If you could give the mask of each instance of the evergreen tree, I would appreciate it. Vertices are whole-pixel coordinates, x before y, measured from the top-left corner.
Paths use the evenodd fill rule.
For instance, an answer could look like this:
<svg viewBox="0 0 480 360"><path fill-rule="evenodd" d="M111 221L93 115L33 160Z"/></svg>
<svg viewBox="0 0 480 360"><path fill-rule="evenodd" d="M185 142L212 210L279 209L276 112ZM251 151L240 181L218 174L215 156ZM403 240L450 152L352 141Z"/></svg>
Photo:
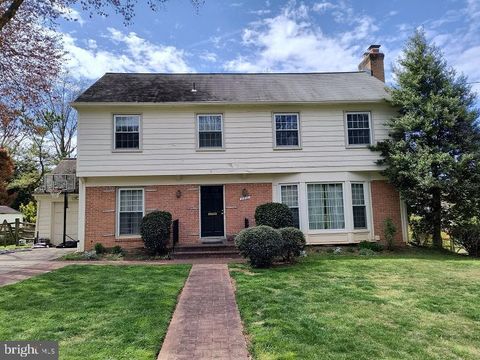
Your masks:
<svg viewBox="0 0 480 360"><path fill-rule="evenodd" d="M448 66L441 52L434 46L427 42L423 31L417 31L408 41L398 65L394 70L398 84L391 90L392 103L398 110L398 115L390 120L387 125L390 129L389 138L371 148L382 153L378 164L386 167L383 173L400 192L414 214L421 216L433 238L434 247L442 247L441 231L453 217L466 217L471 216L465 200L480 199L478 181L480 177L480 133L477 122L478 111L474 109L475 97L464 76L457 76L454 70Z"/></svg>

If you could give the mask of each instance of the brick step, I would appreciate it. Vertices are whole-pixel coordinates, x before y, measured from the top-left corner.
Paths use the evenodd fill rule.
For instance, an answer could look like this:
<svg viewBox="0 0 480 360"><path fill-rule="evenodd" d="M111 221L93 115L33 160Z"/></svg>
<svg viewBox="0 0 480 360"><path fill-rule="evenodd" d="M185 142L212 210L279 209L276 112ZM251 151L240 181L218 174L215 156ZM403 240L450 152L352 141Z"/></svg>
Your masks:
<svg viewBox="0 0 480 360"><path fill-rule="evenodd" d="M192 252L203 252L207 251L211 252L220 251L220 252L225 251L237 251L236 245L232 244L204 244L202 245L186 245L176 246L174 251L175 253Z"/></svg>
<svg viewBox="0 0 480 360"><path fill-rule="evenodd" d="M173 253L173 259L182 259L205 258L240 258L241 256L237 250L213 251L208 251L206 250L202 252L197 251L189 252L188 251L176 252Z"/></svg>

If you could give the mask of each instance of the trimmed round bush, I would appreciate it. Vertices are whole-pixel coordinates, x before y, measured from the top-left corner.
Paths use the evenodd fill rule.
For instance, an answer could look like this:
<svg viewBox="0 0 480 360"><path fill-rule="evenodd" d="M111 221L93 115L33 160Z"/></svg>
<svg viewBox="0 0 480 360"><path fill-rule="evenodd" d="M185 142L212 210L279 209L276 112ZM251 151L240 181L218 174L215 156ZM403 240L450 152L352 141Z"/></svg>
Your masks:
<svg viewBox="0 0 480 360"><path fill-rule="evenodd" d="M279 232L271 227L262 225L255 227L244 229L235 237L235 243L239 250L242 256L248 259L253 267L270 267L275 257L280 256L283 246L282 238Z"/></svg>
<svg viewBox="0 0 480 360"><path fill-rule="evenodd" d="M161 211L154 211L144 216L141 222L140 229L141 236L144 242L145 248L152 253L156 254L165 252L170 236L172 220L172 216L169 212Z"/></svg>
<svg viewBox="0 0 480 360"><path fill-rule="evenodd" d="M283 242L282 255L283 259L290 262L300 255L305 246L306 242L305 237L303 233L300 229L293 227L287 227L285 228L279 229Z"/></svg>
<svg viewBox="0 0 480 360"><path fill-rule="evenodd" d="M284 204L280 203L265 203L257 207L255 213L255 217L256 225L262 225L269 226L275 229L278 229L288 227L293 227L294 221L292 212L288 206Z"/></svg>

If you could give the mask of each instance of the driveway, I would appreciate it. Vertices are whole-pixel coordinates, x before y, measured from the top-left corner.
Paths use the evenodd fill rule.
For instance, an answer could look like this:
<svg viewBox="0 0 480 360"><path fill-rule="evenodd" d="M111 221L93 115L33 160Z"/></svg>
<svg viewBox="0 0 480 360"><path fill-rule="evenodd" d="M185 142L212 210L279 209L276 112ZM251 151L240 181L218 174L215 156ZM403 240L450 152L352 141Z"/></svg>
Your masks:
<svg viewBox="0 0 480 360"><path fill-rule="evenodd" d="M68 253L76 251L73 249L41 248L39 249L33 249L30 251L24 251L0 255L0 286L14 283L26 279L30 277L57 269L66 265L67 263L51 261L57 258Z"/></svg>

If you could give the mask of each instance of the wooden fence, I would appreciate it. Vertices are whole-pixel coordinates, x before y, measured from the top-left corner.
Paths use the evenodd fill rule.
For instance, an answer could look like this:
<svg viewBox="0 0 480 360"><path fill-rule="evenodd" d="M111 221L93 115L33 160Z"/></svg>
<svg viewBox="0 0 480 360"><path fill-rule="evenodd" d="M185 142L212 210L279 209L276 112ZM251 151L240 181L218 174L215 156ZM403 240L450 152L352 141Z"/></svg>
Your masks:
<svg viewBox="0 0 480 360"><path fill-rule="evenodd" d="M0 246L15 245L19 245L22 243L35 242L36 238L35 233L35 224L31 223L24 222L20 222L18 218L14 223L8 223L7 220L0 224Z"/></svg>

